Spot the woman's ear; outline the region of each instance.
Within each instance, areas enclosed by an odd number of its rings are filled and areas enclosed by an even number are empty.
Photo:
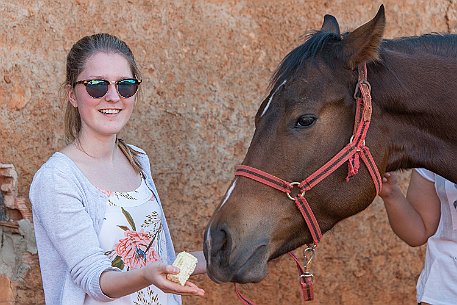
[[[71,103],[73,107],[77,108],[78,107],[75,93],[74,89],[71,85],[67,84],[65,88],[67,94],[67,98],[70,103]]]

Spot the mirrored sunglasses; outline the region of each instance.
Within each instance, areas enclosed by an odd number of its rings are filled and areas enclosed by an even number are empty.
[[[119,95],[124,98],[129,98],[136,94],[137,91],[142,80],[131,78],[127,79],[123,79],[116,81],[110,81],[102,79],[81,80],[76,82],[74,86],[78,84],[83,84],[85,87],[87,92],[91,97],[96,98],[101,98],[107,94],[110,84],[114,84]]]

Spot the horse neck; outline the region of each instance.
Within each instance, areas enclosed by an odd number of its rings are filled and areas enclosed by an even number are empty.
[[[450,58],[426,54],[419,52],[417,56],[412,52],[408,54],[386,50],[382,55],[384,62],[382,69],[374,67],[371,77],[369,72],[368,77],[372,84],[374,105],[379,106],[379,114],[374,119],[382,132],[387,144],[387,171],[419,167],[424,167],[452,181],[457,181],[457,126],[456,122],[457,114],[456,92],[457,74],[457,60]]]

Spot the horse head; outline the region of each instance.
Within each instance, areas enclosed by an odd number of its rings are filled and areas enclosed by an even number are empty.
[[[287,181],[301,181],[326,163],[348,143],[353,133],[355,111],[354,91],[358,82],[357,67],[361,64],[377,60],[385,24],[384,9],[382,5],[376,16],[370,21],[351,32],[341,34],[337,20],[332,16],[326,15],[321,29],[308,37],[304,43],[293,50],[285,57],[272,78],[270,94],[262,103],[255,117],[255,132],[244,160],[241,164],[256,168]],[[285,194],[258,182],[241,176],[236,176],[206,228],[204,249],[209,277],[218,282],[258,282],[266,276],[268,261],[313,240],[312,236],[296,206]],[[323,234],[338,222],[365,209],[374,199],[376,192],[368,170],[362,164],[358,174],[346,182],[348,170],[345,163],[305,195]],[[369,131],[366,141],[381,172],[385,169],[385,141],[381,131],[374,126]]]

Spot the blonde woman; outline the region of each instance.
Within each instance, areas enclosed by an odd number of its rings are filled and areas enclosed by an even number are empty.
[[[189,281],[183,286],[167,280],[166,275],[178,273],[178,269],[170,265],[176,256],[167,224],[155,186],[151,176],[149,159],[142,149],[126,144],[116,136],[130,119],[135,103],[136,94],[141,84],[140,74],[131,50],[123,41],[109,34],[96,34],[80,39],[72,48],[67,56],[66,91],[68,102],[65,118],[65,131],[68,145],[58,152],[54,153],[35,175],[30,190],[36,236],[46,304],[50,305],[65,304],[91,305],[104,303],[115,304],[153,304],[170,305],[181,304],[180,295],[204,296],[204,291]],[[206,264],[202,252],[195,252],[198,262],[195,273],[206,272]]]

